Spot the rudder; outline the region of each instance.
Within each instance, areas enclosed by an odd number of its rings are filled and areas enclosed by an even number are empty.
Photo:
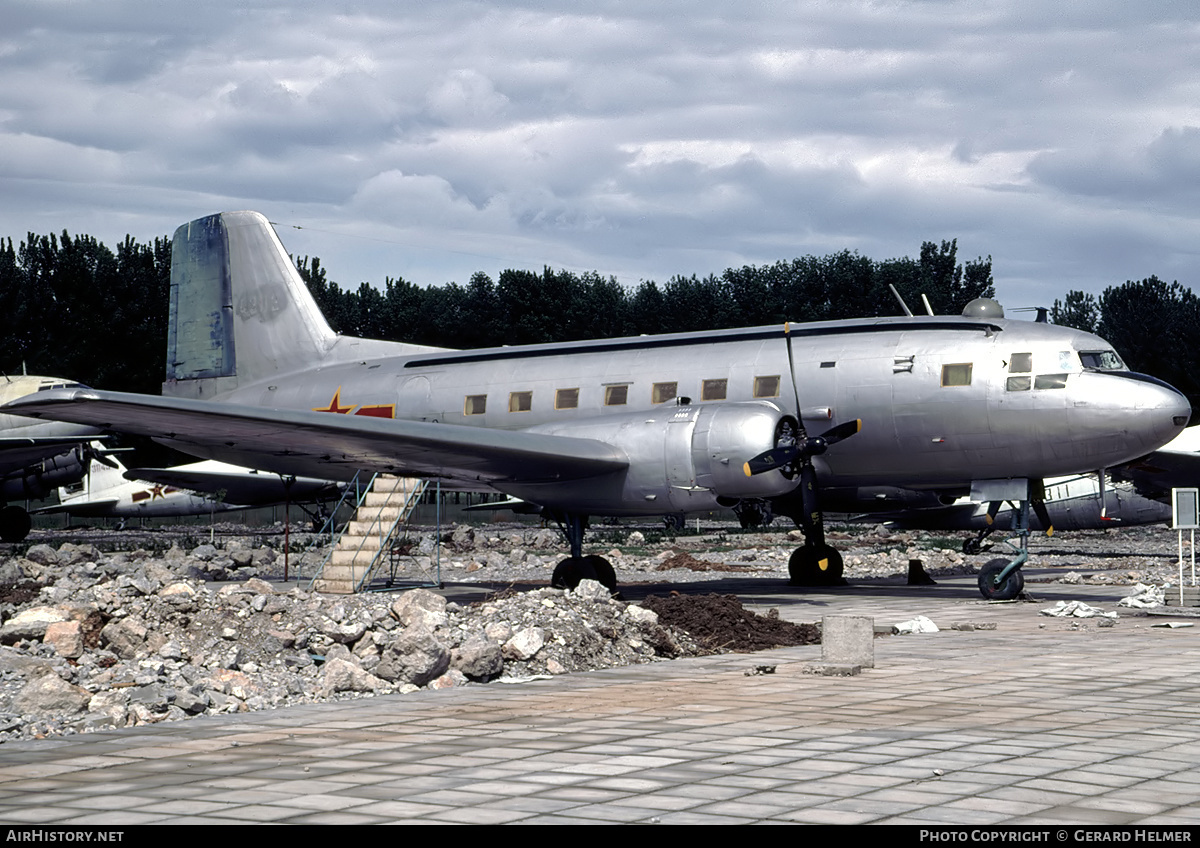
[[[212,398],[269,377],[309,367],[324,361],[338,338],[328,325],[267,218],[256,212],[225,212],[198,219],[179,227],[173,237],[167,363],[163,395]]]

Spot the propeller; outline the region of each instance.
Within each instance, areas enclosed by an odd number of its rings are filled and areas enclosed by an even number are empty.
[[[1046,535],[1052,537],[1054,530],[1053,524],[1048,512],[1046,501],[1044,479],[1031,481],[1030,494],[1030,507],[1039,520]]]
[[[780,469],[785,471],[799,459],[804,467],[811,467],[810,458],[822,454],[831,446],[861,431],[861,419],[856,419],[836,426],[815,437],[807,437],[801,428],[801,434],[794,444],[781,445],[759,454],[745,463],[743,469],[747,477],[773,470]]]
[[[101,464],[113,469],[117,469],[118,465],[108,458],[111,451],[96,443],[90,442],[83,445],[82,458],[90,470],[90,460],[94,460]]]
[[[789,321],[784,323],[784,330],[789,374],[796,411],[795,437],[790,440],[778,438],[786,432],[782,426],[777,436],[777,446],[754,457],[744,464],[743,469],[747,477],[780,468],[789,478],[796,476],[795,460],[801,460],[801,472],[811,468],[811,457],[822,454],[832,445],[860,431],[861,419],[838,425],[816,437],[810,438],[803,421],[796,377]],[[815,490],[815,474],[807,484]]]

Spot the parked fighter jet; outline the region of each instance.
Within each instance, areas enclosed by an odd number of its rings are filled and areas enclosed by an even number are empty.
[[[174,235],[167,376],[162,397],[68,388],[10,402],[9,411],[152,435],[187,452],[287,474],[348,478],[357,468],[445,479],[525,499],[559,520],[572,552],[556,569],[555,582],[569,584],[585,576],[616,582],[606,560],[581,555],[587,516],[683,514],[762,499],[803,526],[807,539],[789,563],[795,582],[840,582],[841,557],[825,543],[820,498],[869,500],[873,491],[888,488],[1019,501],[1028,513],[1031,481],[1115,465],[1146,454],[1176,436],[1191,416],[1188,400],[1166,383],[1128,371],[1107,342],[1091,334],[1041,323],[1007,320],[995,301],[976,301],[959,317],[879,318],[463,351],[336,336],[325,322],[269,222],[255,212],[213,214],[182,226]],[[989,564],[979,578],[985,597],[1012,597],[1022,589],[1023,552],[1011,561]]]
[[[1167,444],[1138,460],[1109,469],[1109,474],[1083,474],[1045,479],[1040,506],[1029,517],[1029,529],[1038,531],[1097,529],[1168,522],[1172,519],[1171,490],[1177,487],[1194,487],[1200,485],[1200,426],[1187,428]],[[1014,510],[996,502],[982,503],[963,497],[950,504],[934,504],[928,495],[909,492],[904,511],[875,517],[898,526],[925,529],[974,529],[978,534],[964,543],[964,553],[978,553],[984,539],[994,531],[1014,526]]]
[[[1188,428],[1172,441],[1140,460],[1114,469],[1114,477],[1131,482],[1139,495],[1167,503],[1171,503],[1171,488],[1200,487],[1200,426]]]
[[[280,504],[287,502],[300,503],[322,500],[339,494],[341,487],[332,481],[281,476],[210,460],[169,468],[141,468],[128,470],[112,455],[102,461],[93,457],[87,474],[79,483],[58,489],[60,503],[38,509],[37,513],[67,513],[80,516],[125,518],[196,515]]]
[[[96,427],[41,421],[9,414],[0,414],[0,495],[5,501],[45,498],[56,487],[75,482],[82,478],[87,464],[86,443],[101,431]],[[0,403],[35,393],[82,386],[57,378],[25,375],[13,376],[2,375],[0,379]],[[22,506],[9,504],[0,508],[0,541],[15,542],[24,539],[32,527],[30,516]]]
[[[1036,510],[1029,517],[1029,529],[1035,531],[1100,529],[1168,522],[1172,514],[1170,504],[1140,495],[1130,483],[1108,483],[1102,490],[1096,474],[1081,474],[1047,479],[1044,486],[1044,510]],[[972,501],[968,496],[949,504],[876,515],[871,518],[897,527],[931,530],[974,530],[978,533],[964,542],[963,553],[979,553],[984,540],[994,532],[1003,533],[1014,526],[1014,508]]]

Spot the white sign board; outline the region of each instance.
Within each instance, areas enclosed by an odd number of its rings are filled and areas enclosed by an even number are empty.
[[[1200,489],[1194,488],[1172,488],[1173,529],[1197,529],[1200,525]]]

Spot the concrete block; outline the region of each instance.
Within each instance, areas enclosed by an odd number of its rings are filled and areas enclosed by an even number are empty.
[[[811,675],[830,676],[858,676],[862,670],[860,666],[851,664],[819,662],[806,664],[802,668],[802,673]]]
[[[855,665],[865,668],[874,668],[874,623],[872,617],[857,615],[829,615],[822,618],[822,659],[824,663],[831,664]]]

